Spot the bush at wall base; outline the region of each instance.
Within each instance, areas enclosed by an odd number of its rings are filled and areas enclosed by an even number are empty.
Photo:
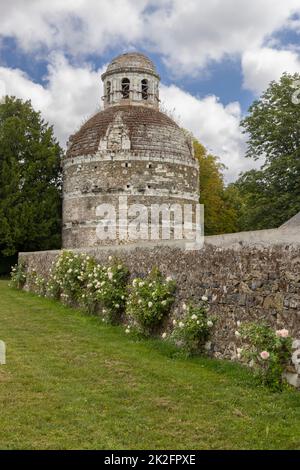
[[[252,367],[259,380],[265,385],[274,390],[282,390],[284,384],[283,373],[290,360],[292,353],[292,340],[287,329],[283,329],[275,331],[270,327],[264,324],[248,323],[241,326],[239,332],[236,332],[242,343],[242,348],[239,349],[239,354],[246,363]]]

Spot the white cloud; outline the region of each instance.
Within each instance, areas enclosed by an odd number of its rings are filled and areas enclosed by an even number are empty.
[[[14,95],[24,100],[31,99],[34,108],[41,111],[44,117],[49,123],[54,125],[55,133],[62,145],[65,145],[69,135],[75,131],[86,117],[94,112],[100,106],[102,93],[102,83],[100,77],[103,69],[95,71],[87,64],[80,67],[74,67],[61,55],[56,54],[51,56],[48,68],[48,72],[44,86],[33,82],[25,73],[18,69],[11,69],[0,66],[0,83],[4,84],[7,94]]]
[[[19,47],[30,53],[45,49],[67,52],[77,57],[92,53],[100,55],[112,47],[118,47],[120,51],[136,46],[143,46],[162,55],[174,72],[180,74],[194,74],[202,70],[211,61],[219,61],[225,57],[242,54],[247,50],[260,48],[273,33],[284,26],[295,27],[296,22],[291,21],[291,15],[300,9],[299,0],[287,0],[283,2],[271,0],[212,0],[208,2],[193,0],[63,0],[25,0],[16,0],[9,2],[0,0],[1,9],[0,26],[0,37],[16,37]]]
[[[154,38],[153,46],[157,52],[161,52],[165,57],[168,64],[176,71],[180,73],[195,73],[212,61],[219,61],[225,57],[240,54],[249,48],[255,48],[261,46],[268,37],[275,31],[283,27],[287,22],[291,14],[300,9],[299,0],[289,0],[282,2],[271,0],[226,0],[212,0],[208,2],[201,2],[193,0],[172,0],[171,7],[158,10],[149,23],[150,37]]]
[[[284,72],[295,73],[300,71],[300,57],[295,52],[286,50],[279,50],[268,48],[263,48],[259,49],[246,51],[243,55],[242,60],[242,66],[244,78],[244,88],[251,90],[254,94],[259,94],[266,89],[269,83],[273,80],[278,80]]]
[[[245,139],[239,126],[241,118],[241,109],[238,102],[232,102],[225,107],[215,95],[205,97],[202,99],[195,97],[173,85],[161,87],[161,97],[164,106],[169,109],[174,110],[174,115],[178,116],[179,124],[191,131],[212,153],[220,157],[221,162],[225,164],[228,168],[225,172],[226,181],[232,181],[236,179],[241,171],[245,171],[258,165],[259,164],[244,157],[245,149]]]
[[[37,50],[44,47],[57,50],[65,50],[75,55],[96,52],[100,54],[105,50],[110,47],[123,42],[125,47],[140,36],[143,29],[143,18],[142,11],[149,2],[145,0],[58,0],[25,0],[15,0],[11,2],[1,0],[0,32],[1,36],[10,36],[17,39],[19,47],[28,52]]]

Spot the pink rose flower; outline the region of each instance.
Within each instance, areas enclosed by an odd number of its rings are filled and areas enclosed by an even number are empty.
[[[278,330],[276,331],[276,335],[277,337],[286,338],[289,336],[289,331],[285,329],[281,329],[283,330]]]
[[[260,353],[260,357],[264,360],[265,360],[269,359],[270,355],[267,351],[263,351]]]

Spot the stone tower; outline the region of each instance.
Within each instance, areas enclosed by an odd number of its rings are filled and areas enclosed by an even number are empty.
[[[195,161],[191,139],[170,117],[159,111],[159,76],[154,65],[150,59],[139,53],[128,53],[116,57],[110,64],[102,77],[104,88],[104,109],[87,121],[77,133],[70,137],[66,156],[63,163],[64,178],[63,189],[63,248],[94,247],[104,245],[116,245],[137,242],[123,235],[128,228],[128,216],[126,224],[119,223],[126,218],[123,206],[122,216],[118,210],[125,200],[127,207],[138,204],[150,209],[154,205],[176,205],[195,204],[199,199],[198,163]],[[103,224],[104,217],[109,221],[114,211],[110,211],[109,206],[115,207],[118,227],[109,226],[107,238],[99,235],[99,229]],[[151,225],[142,229],[139,242],[151,240]],[[129,221],[133,214],[128,211]],[[110,236],[115,230],[115,237]]]

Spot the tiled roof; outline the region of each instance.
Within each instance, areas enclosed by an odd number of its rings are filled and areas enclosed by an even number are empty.
[[[84,155],[96,153],[99,147],[100,138],[104,138],[109,125],[114,121],[116,114],[121,112],[122,120],[129,130],[133,150],[140,148],[141,142],[145,143],[145,148],[147,145],[147,141],[145,129],[150,127],[158,130],[158,134],[162,134],[162,129],[177,129],[181,132],[180,128],[171,118],[157,110],[149,107],[139,106],[122,105],[120,106],[112,106],[96,114],[85,123],[77,133],[70,137],[69,148],[68,147],[67,157],[73,157],[79,155]]]

